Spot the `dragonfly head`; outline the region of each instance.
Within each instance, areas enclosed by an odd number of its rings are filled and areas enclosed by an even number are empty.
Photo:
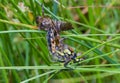
[[[37,16],[36,19],[36,23],[39,29],[41,30],[45,30],[46,31],[52,26],[52,22],[50,18],[46,17]]]

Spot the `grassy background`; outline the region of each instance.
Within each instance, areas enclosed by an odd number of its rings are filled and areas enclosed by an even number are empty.
[[[119,8],[120,10],[120,0],[58,0],[60,1],[54,0],[8,0],[0,0],[0,83],[28,83],[26,82],[33,83],[48,83],[46,82],[53,83],[91,83],[120,83],[120,70],[120,63],[119,65],[120,59],[120,40],[119,42],[120,36],[120,16],[119,18],[120,13]],[[81,53],[81,57],[85,57],[85,60],[81,61],[81,65],[76,66],[75,70],[69,70],[65,69],[61,63],[53,62],[50,57],[48,48],[47,47],[46,37],[46,32],[42,31],[38,31],[36,25],[35,20],[36,16],[41,15],[41,4],[44,3],[44,13],[49,16],[53,19],[71,22],[74,28],[75,29],[71,30],[62,32],[61,36],[66,38],[65,43],[73,47],[77,53]],[[73,64],[70,66],[74,67]]]

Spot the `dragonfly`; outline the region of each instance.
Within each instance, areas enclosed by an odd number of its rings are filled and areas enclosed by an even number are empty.
[[[60,36],[60,32],[63,31],[73,29],[72,25],[70,24],[72,23],[67,22],[57,21],[50,19],[52,18],[47,17],[43,16],[45,17],[37,16],[36,18],[36,22],[38,29],[42,30],[47,31],[47,35],[46,36],[48,48],[50,52],[51,56],[52,54],[53,59],[59,61],[59,62],[63,62],[64,63],[64,67],[68,67],[67,66],[71,61],[75,63],[80,61],[80,59],[77,59],[77,55],[71,47],[63,43],[64,38],[61,38]]]

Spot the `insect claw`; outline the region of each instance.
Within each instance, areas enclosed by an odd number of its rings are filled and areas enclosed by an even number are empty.
[[[68,67],[68,63],[72,60],[67,60],[69,61],[64,62],[64,67],[66,68],[70,68],[72,67]]]
[[[71,70],[74,70],[76,68],[69,67],[68,64],[64,64],[64,67]]]
[[[60,39],[60,42],[63,42],[66,38],[65,39],[64,37]]]

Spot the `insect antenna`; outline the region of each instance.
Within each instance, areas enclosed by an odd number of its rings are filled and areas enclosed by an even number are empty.
[[[42,17],[44,17],[44,4],[41,4],[42,10]]]

